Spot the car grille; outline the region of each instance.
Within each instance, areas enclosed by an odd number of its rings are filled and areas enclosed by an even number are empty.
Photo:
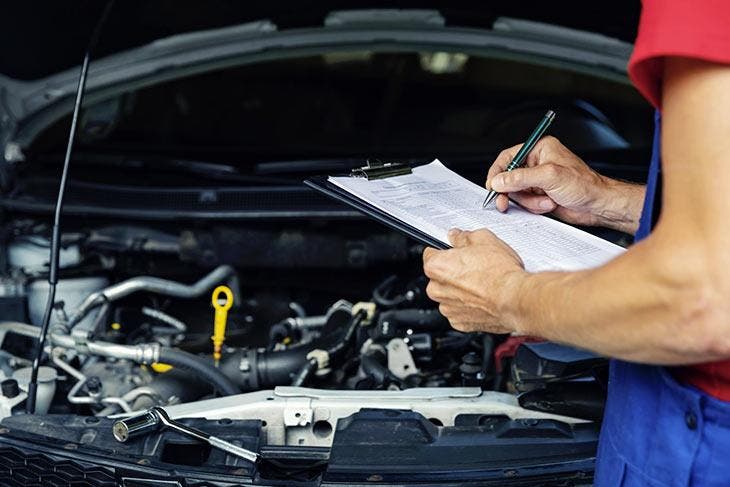
[[[33,487],[37,486],[48,487],[65,486],[113,487],[117,485],[114,473],[111,469],[104,468],[97,465],[92,465],[54,458],[43,454],[27,454],[15,448],[0,448],[0,486],[6,487]]]

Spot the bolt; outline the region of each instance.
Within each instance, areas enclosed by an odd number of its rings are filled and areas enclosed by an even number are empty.
[[[88,378],[85,385],[87,389],[90,393],[95,394],[100,392],[102,387],[102,382],[98,376],[93,376]]]

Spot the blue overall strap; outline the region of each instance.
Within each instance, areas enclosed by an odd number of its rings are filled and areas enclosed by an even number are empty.
[[[652,156],[647,181],[645,198],[641,217],[639,227],[635,235],[635,242],[647,237],[658,220],[661,209],[662,184],[661,167],[661,117],[659,111],[656,111],[654,116],[655,122],[655,130],[654,134]]]

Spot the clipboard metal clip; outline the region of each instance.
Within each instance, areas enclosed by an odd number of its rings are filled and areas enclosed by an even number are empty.
[[[409,174],[412,174],[412,168],[407,165],[399,163],[385,163],[377,159],[367,159],[367,165],[360,168],[351,169],[351,177],[356,177],[365,178],[368,180],[374,180]]]

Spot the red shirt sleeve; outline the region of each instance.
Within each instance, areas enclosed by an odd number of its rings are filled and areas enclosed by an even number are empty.
[[[643,0],[643,5],[639,29],[634,51],[629,62],[629,76],[639,91],[657,108],[661,108],[661,92],[664,57],[671,56],[694,58],[719,63],[730,64],[730,0]]]

